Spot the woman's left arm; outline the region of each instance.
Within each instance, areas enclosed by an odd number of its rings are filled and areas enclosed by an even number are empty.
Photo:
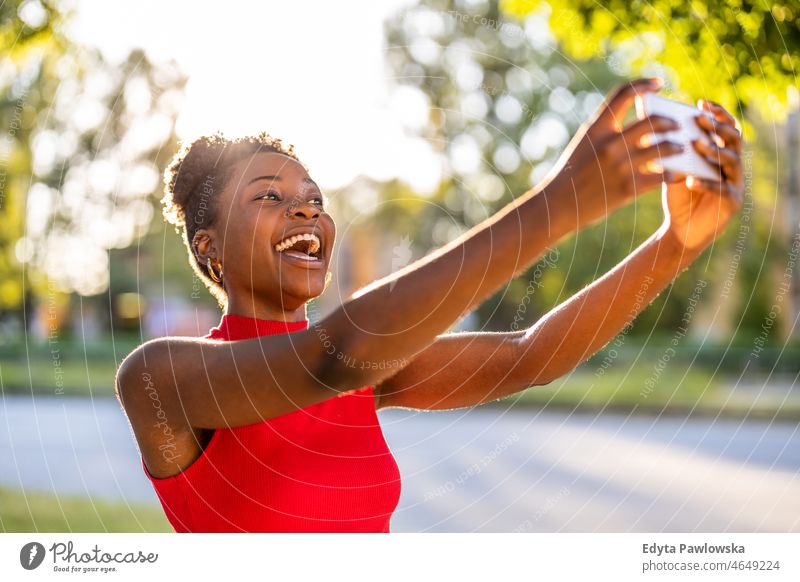
[[[719,182],[688,178],[684,181],[663,186],[661,197],[666,219],[658,231],[609,272],[548,313],[528,329],[510,333],[466,333],[442,335],[394,375],[375,386],[377,408],[402,407],[421,409],[448,409],[480,404],[503,397],[535,385],[546,384],[569,372],[596,352],[624,328],[714,240],[718,237],[741,206],[744,186],[740,160],[742,143],[733,118],[718,105],[704,102],[703,107],[712,113],[716,121],[698,118],[698,123],[718,144],[710,147],[698,142],[694,147],[719,169]]]

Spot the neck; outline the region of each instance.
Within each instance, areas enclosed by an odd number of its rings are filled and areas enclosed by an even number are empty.
[[[236,301],[233,297],[229,297],[227,307],[224,312],[226,314],[243,316],[244,317],[283,322],[295,322],[307,319],[305,302],[296,309],[283,309],[279,306],[255,301],[244,302]]]

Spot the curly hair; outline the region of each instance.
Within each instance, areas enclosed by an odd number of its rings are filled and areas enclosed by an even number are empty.
[[[280,138],[275,138],[264,132],[254,135],[230,138],[219,132],[211,135],[202,136],[188,143],[182,143],[164,173],[164,195],[161,201],[163,207],[162,212],[165,219],[175,226],[176,232],[181,235],[188,252],[190,265],[216,299],[223,311],[227,304],[227,294],[222,283],[218,283],[211,278],[205,264],[201,263],[191,244],[196,231],[214,226],[216,218],[219,194],[223,191],[230,179],[234,164],[243,159],[258,153],[273,152],[288,156],[305,166],[296,156],[293,145],[282,145]]]

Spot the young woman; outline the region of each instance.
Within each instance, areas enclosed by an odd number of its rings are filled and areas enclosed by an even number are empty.
[[[224,308],[221,323],[203,337],[165,337],[143,343],[122,362],[117,377],[118,396],[127,414],[142,455],[143,470],[151,480],[170,522],[178,532],[243,531],[386,532],[400,493],[400,474],[378,423],[377,408],[448,409],[482,404],[533,386],[546,384],[575,368],[613,338],[714,240],[741,206],[744,185],[740,159],[742,141],[731,116],[716,104],[705,103],[696,120],[716,146],[698,142],[693,146],[720,170],[719,182],[651,172],[646,163],[681,150],[679,145],[641,146],[642,135],[675,127],[670,119],[651,117],[623,127],[621,122],[638,92],[659,90],[658,79],[642,79],[620,88],[577,133],[551,177],[460,237],[422,259],[356,292],[329,316],[309,327],[305,305],[326,288],[336,230],[320,189],[290,148],[264,134],[232,141],[218,135],[197,139],[179,152],[166,173],[165,215],[181,229],[192,266]],[[511,333],[445,333],[449,327],[564,238],[663,183],[664,224],[617,267],[544,316],[531,328]]]

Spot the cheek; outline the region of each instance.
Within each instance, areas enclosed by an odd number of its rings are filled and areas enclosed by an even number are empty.
[[[226,237],[224,253],[226,260],[231,266],[231,270],[235,270],[245,276],[258,271],[253,267],[262,266],[266,262],[274,260],[272,250],[268,241],[254,233],[252,229],[241,228],[237,227],[236,231],[230,231]]]
[[[257,261],[262,260],[266,257],[273,254],[274,250],[272,248],[271,241],[274,236],[274,227],[262,219],[243,223],[234,227],[233,237],[236,241],[236,252],[243,257],[249,257]]]
[[[335,241],[337,231],[335,223],[332,218],[329,217],[328,216],[324,227],[325,233],[330,243],[329,247],[333,248],[333,244]]]

